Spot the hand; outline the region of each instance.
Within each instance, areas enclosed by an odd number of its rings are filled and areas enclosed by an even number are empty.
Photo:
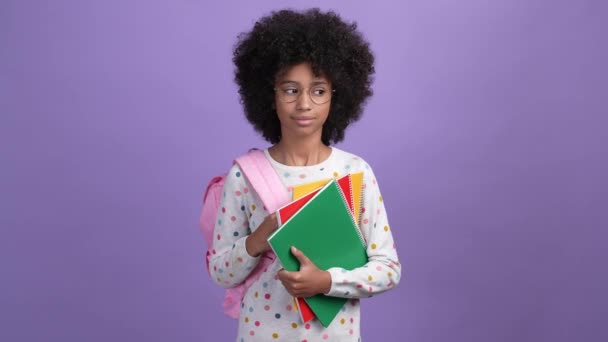
[[[314,265],[314,263],[307,258],[302,251],[298,250],[294,247],[291,247],[292,254],[297,258],[300,263],[300,270],[296,272],[290,272],[283,269],[278,272],[278,276],[283,285],[292,296],[297,297],[309,297],[320,293],[325,294],[329,292],[331,288],[331,276],[329,272],[321,270]]]
[[[278,223],[276,217],[276,213],[271,213],[273,214],[268,215],[256,230],[248,236],[245,242],[247,253],[252,256],[256,257],[271,249],[266,239],[278,228]]]

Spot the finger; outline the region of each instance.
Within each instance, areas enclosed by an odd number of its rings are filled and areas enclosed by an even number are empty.
[[[282,268],[283,269],[280,269],[277,273],[277,275],[280,279],[284,277],[285,276],[285,272],[287,272],[286,270]]]
[[[305,256],[303,252],[297,249],[296,247],[292,246],[291,249],[292,254],[297,258],[301,265],[302,266],[311,263],[311,261]]]
[[[274,212],[270,214],[266,217],[266,219],[267,221],[272,222],[277,222],[276,213]]]
[[[277,274],[277,275],[282,282],[288,282],[292,281],[292,273],[284,269],[281,269]]]
[[[273,213],[271,216],[273,229],[276,230],[278,228],[279,224],[278,219],[276,213]]]

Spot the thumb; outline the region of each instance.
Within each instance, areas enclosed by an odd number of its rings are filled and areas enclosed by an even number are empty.
[[[297,249],[296,247],[292,246],[291,249],[292,254],[297,258],[301,265],[302,266],[311,263],[311,261],[305,256],[303,252]]]

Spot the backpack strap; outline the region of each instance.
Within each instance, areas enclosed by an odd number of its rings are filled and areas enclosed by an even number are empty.
[[[260,198],[269,213],[272,213],[290,201],[289,195],[278,175],[266,157],[263,151],[256,149],[251,149],[248,153],[237,158],[235,161],[238,164]]]
[[[290,201],[289,195],[275,170],[273,168],[263,151],[252,149],[246,154],[234,160],[240,167],[245,176],[259,197],[269,213],[273,213],[281,207]],[[261,255],[260,261],[243,283],[235,287],[227,289],[225,293],[223,305],[224,313],[235,319],[239,317],[241,303],[245,293],[252,284],[257,281],[263,272],[267,271],[268,268],[277,257],[271,249]]]

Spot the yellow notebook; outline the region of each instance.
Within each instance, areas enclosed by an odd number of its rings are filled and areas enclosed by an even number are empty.
[[[290,249],[292,245],[300,250],[321,270],[326,270],[332,267],[339,267],[348,270],[363,266],[368,260],[364,242],[342,190],[337,181],[333,179],[324,186],[302,207],[276,230],[268,239],[269,244],[286,270],[293,272],[299,270],[301,264],[292,254]],[[320,294],[304,299],[324,327],[329,326],[346,302],[346,298],[327,296]]]
[[[359,172],[351,174],[353,202],[355,217],[356,224],[359,225],[361,210],[362,187],[363,181],[363,172]],[[305,195],[326,185],[331,179],[325,179],[323,180],[317,181],[296,186],[293,189],[293,200],[299,199]]]

